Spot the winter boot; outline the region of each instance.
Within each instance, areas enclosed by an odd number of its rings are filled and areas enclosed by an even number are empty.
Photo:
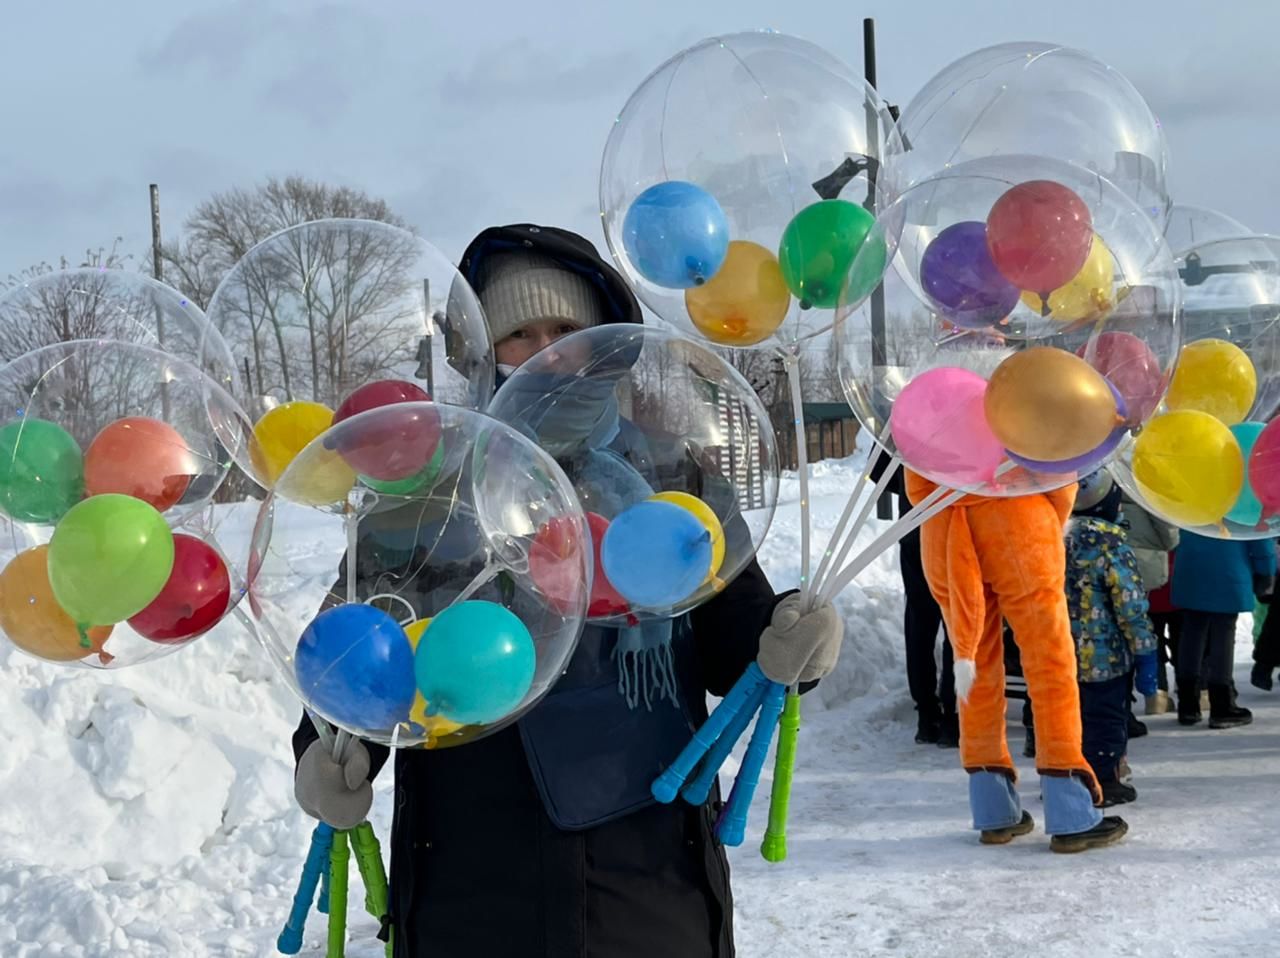
[[[1145,714],[1149,716],[1163,714],[1171,710],[1171,700],[1167,690],[1159,690],[1155,693],[1145,697]]]
[[[1001,828],[983,830],[980,835],[980,843],[990,845],[1002,845],[1011,842],[1013,838],[1030,833],[1034,828],[1034,821],[1030,813],[1024,810],[1020,821],[1013,825]]]
[[[1202,719],[1199,694],[1196,681],[1179,680],[1177,704],[1179,724],[1186,726],[1198,724]]]
[[[1260,663],[1255,663],[1252,669],[1251,674],[1250,681],[1253,686],[1264,691],[1271,691],[1273,688],[1272,668],[1266,666]]]
[[[959,748],[960,734],[958,718],[955,714],[944,714],[939,724],[936,743],[939,748]]]
[[[1135,801],[1137,797],[1136,789],[1130,784],[1125,783],[1117,779],[1116,781],[1102,782],[1101,786],[1103,795],[1102,808],[1110,807]]]
[[[1252,722],[1252,714],[1250,710],[1239,706],[1235,703],[1231,685],[1209,685],[1210,713],[1209,728],[1214,729],[1223,729],[1247,725]]]
[[[1051,851],[1058,853],[1077,853],[1092,848],[1100,848],[1116,843],[1127,833],[1128,827],[1124,820],[1115,816],[1104,817],[1097,825],[1087,831],[1069,834],[1054,835],[1051,840]]]
[[[1148,734],[1148,727],[1130,712],[1128,716],[1128,738],[1131,739],[1141,737]]]
[[[1025,741],[1023,751],[1024,757],[1032,758],[1036,758],[1036,751],[1035,732],[1034,727],[1027,727],[1025,730]]]
[[[933,744],[938,742],[940,720],[938,715],[934,713],[919,712],[917,731],[915,737],[916,744]]]

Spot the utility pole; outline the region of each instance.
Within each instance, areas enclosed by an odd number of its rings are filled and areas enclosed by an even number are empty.
[[[420,339],[416,357],[418,364],[416,378],[425,378],[427,384],[426,393],[434,400],[436,399],[434,385],[433,352],[433,317],[431,309],[430,290],[430,279],[425,277],[423,281],[424,301],[424,307],[426,319],[426,333]]]
[[[152,240],[153,278],[158,282],[163,282],[163,262],[158,184],[153,183],[149,185]],[[164,319],[159,300],[157,297],[153,303],[155,316],[157,338],[160,349],[164,352],[165,344]],[[163,420],[167,422],[171,420],[170,400],[167,379],[160,383]]]

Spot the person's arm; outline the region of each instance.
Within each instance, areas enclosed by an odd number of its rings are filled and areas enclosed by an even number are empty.
[[[1270,540],[1251,540],[1246,544],[1253,575],[1257,576],[1274,577],[1277,569],[1277,564],[1274,546]]]
[[[299,724],[292,737],[292,747],[295,759],[295,766],[309,746],[318,740],[319,736],[308,713],[304,711]],[[369,754],[370,764],[369,781],[373,780],[389,758],[390,750],[387,746],[361,739]]]
[[[712,695],[724,696],[758,655],[760,635],[770,623],[774,607],[782,597],[776,594],[757,561],[753,558],[737,577],[720,593],[692,611],[691,620],[704,686]]]
[[[1126,543],[1120,542],[1112,549],[1106,575],[1110,602],[1114,617],[1132,653],[1138,656],[1156,652],[1157,645],[1148,614],[1148,603],[1135,554]]]

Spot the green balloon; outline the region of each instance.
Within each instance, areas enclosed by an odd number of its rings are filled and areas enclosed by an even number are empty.
[[[107,625],[121,622],[143,610],[158,596],[168,581],[174,562],[174,542],[172,532],[159,512],[142,500],[119,494],[104,494],[91,497],[72,507],[57,525],[49,545],[48,566],[50,585],[59,604],[80,626]]]
[[[872,246],[859,258],[875,224],[874,217],[862,207],[846,200],[832,199],[817,202],[800,211],[785,228],[779,250],[779,262],[786,284],[804,308],[817,307],[831,310],[842,303],[856,303],[869,294],[882,279],[887,260],[887,251],[882,237],[877,235],[870,239]]]
[[[382,494],[405,497],[410,496],[429,485],[433,485],[438,478],[444,462],[444,442],[440,441],[427,465],[420,471],[404,479],[396,480],[378,480],[361,474],[360,479],[370,488]]]
[[[83,454],[76,440],[63,428],[47,420],[28,418],[6,424],[0,430],[0,507],[13,519],[25,522],[51,523],[59,519],[84,496]]]

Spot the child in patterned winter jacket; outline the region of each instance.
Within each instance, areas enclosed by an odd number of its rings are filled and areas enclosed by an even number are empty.
[[[1157,644],[1150,623],[1146,593],[1135,554],[1126,541],[1126,530],[1120,518],[1120,489],[1105,472],[1096,472],[1082,481],[1066,536],[1066,591],[1077,655],[1083,731],[1083,750],[1101,785],[1105,807],[1135,800],[1137,790],[1120,780],[1119,767],[1127,748],[1130,675],[1136,668],[1138,693],[1148,695],[1156,692]]]

